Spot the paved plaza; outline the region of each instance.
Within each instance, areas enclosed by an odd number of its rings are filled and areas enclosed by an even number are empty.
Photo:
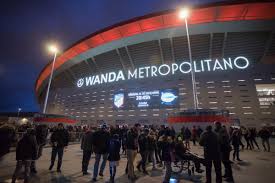
[[[62,169],[62,173],[58,173],[55,171],[50,171],[48,170],[50,159],[51,148],[45,148],[42,156],[37,163],[37,168],[38,172],[36,175],[32,175],[31,179],[31,183],[45,182],[46,183],[83,183],[91,181],[91,175],[83,176],[81,170],[82,151],[81,151],[78,143],[74,145],[70,145],[64,154]],[[235,162],[233,166],[234,176],[236,183],[275,183],[275,142],[273,139],[272,142],[272,152],[265,152],[256,150],[252,151],[243,150],[240,155],[244,161],[239,163]],[[0,167],[0,182],[3,183],[10,182],[12,174],[15,168],[16,161],[15,160],[15,153],[10,153],[1,160]],[[138,179],[135,183],[161,183],[164,171],[161,167],[154,171],[151,171],[151,166],[148,166],[149,174],[145,176],[141,173],[137,171],[136,172]],[[183,173],[179,175],[173,175],[173,177],[177,179],[177,182],[186,183],[197,182],[195,183],[205,182],[205,173],[199,174],[192,176]],[[122,155],[116,178],[116,182],[119,183],[129,182],[124,172],[126,164],[126,159],[124,155]],[[108,166],[106,166],[103,179],[99,179],[98,183],[108,182],[109,174]],[[197,146],[192,146],[192,150],[198,154],[202,154],[202,148]],[[94,160],[94,155],[90,161],[89,172],[92,173]],[[137,160],[139,160],[141,156],[137,155]],[[20,178],[17,182],[24,182]],[[214,181],[215,176],[213,176],[213,183]],[[55,170],[56,166],[52,169]]]

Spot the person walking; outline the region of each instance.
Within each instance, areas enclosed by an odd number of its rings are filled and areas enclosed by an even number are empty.
[[[238,129],[234,129],[232,133],[232,136],[230,140],[232,144],[234,150],[233,155],[233,160],[234,162],[236,157],[238,161],[242,161],[241,160],[239,156],[240,146],[241,139],[240,134],[240,130]]]
[[[171,136],[170,135],[169,131],[166,131],[163,136],[160,137],[159,140],[161,142],[162,146],[161,145],[162,151],[162,159],[164,163],[164,165],[166,170],[164,178],[163,183],[169,183],[172,173],[172,167],[171,165],[174,160],[175,162],[175,145],[173,141]]]
[[[87,173],[89,163],[91,156],[91,155],[93,151],[92,145],[93,141],[93,132],[91,126],[85,133],[82,138],[81,143],[81,149],[83,150],[82,165],[82,169],[83,175],[88,175],[88,171]]]
[[[29,182],[30,170],[31,162],[34,161],[37,157],[38,146],[37,143],[34,129],[31,129],[29,128],[24,136],[19,141],[16,148],[16,161],[17,159],[16,167],[14,173],[12,177],[12,183],[15,183],[17,178],[19,175],[23,165],[24,167],[24,183],[28,183]]]
[[[150,131],[148,137],[148,150],[149,154],[148,157],[150,157],[150,161],[151,159],[153,165],[152,170],[155,170],[156,168],[156,157],[155,159],[156,143],[157,143],[156,140],[157,138],[154,132],[152,131]]]
[[[190,149],[190,145],[191,133],[188,127],[186,127],[184,133],[185,143],[187,148]]]
[[[144,174],[148,174],[148,172],[146,170],[146,164],[148,157],[148,136],[149,130],[147,129],[145,129],[140,135],[138,139],[139,148],[139,152],[141,156],[141,159],[138,164],[137,167],[138,170],[141,171],[141,166]]]
[[[108,143],[110,139],[110,134],[107,130],[107,125],[105,124],[103,124],[100,129],[95,132],[94,131],[92,143],[93,145],[93,150],[95,153],[95,159],[94,168],[93,177],[92,181],[96,182],[97,180],[97,176],[100,175],[99,176],[103,177],[104,176],[103,174],[108,156]],[[98,172],[98,170],[101,157],[103,158],[100,168],[99,175]]]
[[[120,144],[119,134],[114,134],[111,138],[108,144],[108,159],[109,163],[110,179],[110,183],[114,183],[116,173],[116,169],[118,165],[119,167],[120,154],[121,142]]]
[[[259,150],[260,150],[259,146],[256,140],[257,134],[256,128],[251,128],[250,131],[250,135],[251,133],[250,138],[250,143],[253,149],[254,149],[254,143],[255,145],[258,149]]]
[[[244,138],[246,142],[246,147],[247,151],[248,149],[252,150],[252,147],[250,143],[250,132],[247,128],[243,127],[242,126],[242,131]]]
[[[128,130],[126,143],[127,159],[127,166],[126,170],[128,174],[128,179],[132,180],[133,182],[136,178],[136,177],[134,173],[134,164],[135,158],[137,154],[138,146],[138,138],[139,134],[140,124],[136,123],[129,131]]]
[[[229,138],[229,136],[225,127],[226,126],[222,126],[220,122],[215,122],[215,133],[217,134],[218,138],[218,140],[220,148],[221,155],[222,161],[223,164],[225,169],[225,173],[223,177],[225,178],[225,181],[231,182],[235,182],[234,181],[232,173],[232,169],[230,159],[230,154],[231,148]]]
[[[206,172],[206,183],[210,183],[212,182],[211,177],[212,168],[212,164],[214,165],[216,176],[216,183],[222,183],[221,161],[221,155],[219,142],[217,134],[212,131],[212,126],[207,126],[206,129],[206,131],[202,133],[200,139],[199,143],[204,149],[204,153]]]
[[[197,130],[196,126],[193,126],[191,134],[194,147],[196,145],[197,135]]]
[[[265,127],[263,127],[258,133],[258,134],[262,141],[262,145],[264,149],[264,151],[266,151],[270,152],[270,145],[269,140],[271,136],[271,134],[269,130]]]
[[[37,173],[36,166],[36,162],[42,155],[43,149],[47,142],[48,128],[47,126],[42,124],[43,125],[37,125],[35,128],[35,134],[37,142],[38,148],[38,152],[36,161],[32,161],[31,164],[31,173],[35,174]]]
[[[50,170],[52,170],[53,167],[55,162],[56,157],[58,154],[57,172],[61,172],[61,168],[64,151],[64,147],[65,149],[68,145],[69,139],[69,135],[66,129],[64,129],[64,125],[61,123],[59,123],[57,129],[52,133],[50,141],[51,141],[52,146],[51,163],[49,169]]]

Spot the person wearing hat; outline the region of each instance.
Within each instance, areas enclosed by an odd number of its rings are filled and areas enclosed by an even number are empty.
[[[63,158],[64,148],[68,146],[69,139],[69,135],[67,131],[62,123],[59,123],[56,130],[52,133],[50,141],[52,146],[51,163],[49,169],[50,170],[52,170],[53,167],[55,162],[56,156],[58,156],[57,171],[57,172],[61,172],[61,167]]]
[[[108,132],[107,125],[105,124],[103,124],[98,130],[94,132],[93,137],[92,144],[93,146],[93,150],[95,154],[95,158],[94,167],[93,177],[92,181],[97,181],[97,177],[98,175],[102,177],[104,176],[103,174],[106,164],[108,156],[108,144],[110,137],[110,133]],[[103,159],[100,167],[99,174],[98,172],[101,156]]]
[[[16,166],[12,179],[12,183],[15,183],[17,178],[19,175],[22,168],[23,165],[25,169],[24,172],[24,183],[28,183],[29,182],[30,170],[31,162],[35,160],[36,160],[37,156],[38,147],[35,135],[35,133],[34,129],[29,129],[31,128],[27,129],[27,133],[21,138],[17,144],[16,151],[16,159],[17,161]]]

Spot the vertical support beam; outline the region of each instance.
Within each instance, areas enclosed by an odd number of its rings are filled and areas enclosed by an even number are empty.
[[[93,73],[93,70],[91,66],[88,62],[86,58],[84,61],[87,65],[90,71],[91,70]]]
[[[226,45],[227,36],[227,32],[225,32],[224,35],[223,43],[222,50],[222,58],[224,58],[224,53]]]
[[[159,38],[158,43],[160,51],[161,61],[162,64],[164,64],[164,60],[162,48],[160,39]]]
[[[132,58],[128,49],[128,46],[125,46],[126,51],[128,56],[133,70],[135,69],[135,68]]]
[[[116,49],[116,53],[118,54],[120,62],[125,72],[127,71],[127,69],[123,62],[123,60],[118,49]]]
[[[264,52],[262,56],[259,60],[259,62],[262,62],[267,53],[269,48],[271,45],[274,34],[275,31],[271,31],[273,32],[270,32],[269,37],[265,44]]]
[[[100,74],[101,72],[101,70],[100,70],[98,65],[97,65],[94,57],[91,57],[91,59],[96,68],[96,69]]]
[[[172,62],[175,63],[175,56],[174,51],[173,40],[171,36],[170,41],[171,46],[172,58]]]
[[[209,48],[209,59],[212,59],[212,54],[213,40],[213,33],[210,33],[210,37]]]

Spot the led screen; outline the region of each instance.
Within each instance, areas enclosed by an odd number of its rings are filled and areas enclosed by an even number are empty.
[[[174,89],[159,89],[161,90],[156,90],[136,91],[124,91],[118,92],[114,94],[113,103],[114,108],[119,109],[125,109],[146,108],[173,108],[178,107],[179,96],[178,95],[178,90]]]

